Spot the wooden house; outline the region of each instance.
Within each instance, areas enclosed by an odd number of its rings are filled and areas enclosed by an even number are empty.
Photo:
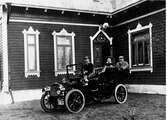
[[[46,85],[50,84],[64,77],[65,71],[65,66],[68,64],[77,63],[81,62],[84,56],[89,56],[92,62],[97,66],[103,66],[106,56],[113,56],[117,62],[119,55],[123,55],[129,63],[130,67],[131,78],[128,82],[128,86],[129,92],[148,93],[154,93],[165,94],[165,72],[166,68],[165,57],[166,44],[165,27],[166,23],[165,18],[165,1],[133,0],[108,0],[88,0],[80,3],[76,0],[71,0],[70,3],[65,0],[52,0],[44,2],[37,1],[17,0],[6,0],[0,4],[0,80],[2,92],[12,90],[15,101],[39,98],[41,92],[40,89]],[[74,73],[75,68],[71,68],[71,73]],[[104,28],[105,23],[110,25]]]

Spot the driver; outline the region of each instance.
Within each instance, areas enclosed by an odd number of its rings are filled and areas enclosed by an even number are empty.
[[[88,56],[85,56],[84,59],[83,71],[84,73],[84,79],[86,83],[87,86],[88,83],[88,79],[92,77],[94,73],[94,66],[90,61]]]

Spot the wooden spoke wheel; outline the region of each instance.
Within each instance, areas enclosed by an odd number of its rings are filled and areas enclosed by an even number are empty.
[[[116,102],[120,104],[122,104],[126,102],[127,98],[127,90],[125,86],[126,85],[120,84],[118,84],[115,88],[114,93],[114,97]]]
[[[65,104],[69,112],[70,111],[72,113],[78,113],[84,108],[85,104],[85,98],[83,94],[80,90],[76,89],[73,89],[71,90],[66,94],[65,99]]]
[[[54,107],[53,104],[50,103],[50,96],[49,92],[47,92],[43,94],[41,98],[40,102],[42,109],[46,112],[53,112],[54,111]]]

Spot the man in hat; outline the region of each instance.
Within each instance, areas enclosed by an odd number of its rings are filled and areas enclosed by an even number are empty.
[[[84,59],[83,72],[84,70],[84,79],[86,83],[87,86],[88,84],[88,79],[92,77],[94,73],[94,66],[90,61],[88,56],[85,56]]]
[[[88,56],[85,56],[84,59],[84,64],[83,68],[84,70],[84,74],[87,74],[88,75],[92,73],[94,69],[94,66],[90,61]]]

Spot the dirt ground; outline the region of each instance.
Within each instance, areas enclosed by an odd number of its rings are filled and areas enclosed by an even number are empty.
[[[0,120],[165,120],[166,116],[166,104],[165,95],[158,95],[138,94],[130,94],[129,93],[127,102],[124,104],[115,104],[113,99],[110,99],[112,100],[101,103],[92,103],[91,105],[87,105],[84,109],[84,110],[77,114],[72,114],[67,111],[68,110],[63,110],[57,111],[53,113],[47,113],[43,112],[40,106],[39,100],[30,101],[17,103],[8,105],[0,105]]]

